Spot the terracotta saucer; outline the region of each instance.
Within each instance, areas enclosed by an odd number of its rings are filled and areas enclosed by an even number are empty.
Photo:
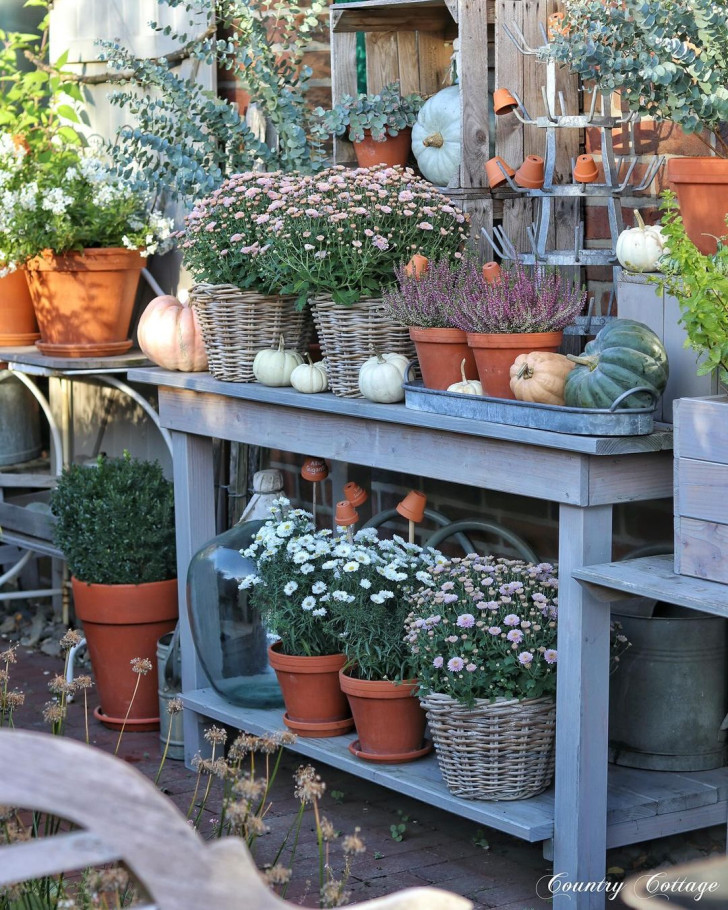
[[[73,344],[64,344],[36,341],[36,346],[41,353],[47,356],[72,357],[94,357],[109,356],[124,353],[131,349],[133,343],[131,339],[123,341],[92,344],[77,343]]]
[[[94,718],[110,729],[119,730],[123,727],[125,731],[132,732],[146,732],[159,730],[160,726],[160,717],[136,718],[130,718],[125,722],[123,718],[110,717],[103,713],[100,706],[94,709],[93,714]]]
[[[354,719],[350,717],[337,721],[313,722],[295,721],[290,718],[286,711],[283,716],[283,721],[287,727],[301,736],[309,738],[322,738],[341,735],[350,732],[354,727]]]
[[[349,744],[348,749],[354,756],[363,760],[386,764],[397,764],[414,760],[424,756],[431,752],[433,748],[432,740],[424,739],[422,748],[410,752],[387,754],[368,753],[361,750],[359,740],[357,739]]]

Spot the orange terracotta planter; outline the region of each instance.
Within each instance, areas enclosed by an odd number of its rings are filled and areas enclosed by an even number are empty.
[[[667,178],[678,199],[680,214],[689,238],[703,254],[712,255],[717,251],[716,237],[722,237],[728,234],[728,227],[725,220],[728,213],[728,159],[709,157],[668,159]]]
[[[72,585],[76,618],[82,623],[101,706],[94,715],[107,726],[117,730],[124,721],[138,678],[139,686],[133,700],[128,729],[154,730],[159,728],[159,709],[156,652],[158,638],[174,629],[178,617],[177,579],[136,585],[110,585],[88,584],[73,577]],[[131,668],[131,661],[137,657],[149,659],[153,669],[145,675],[136,675]]]
[[[276,642],[268,651],[269,664],[275,671],[282,691],[286,712],[283,719],[286,726],[302,737],[316,738],[334,736],[349,732],[355,727],[347,700],[339,685],[339,671],[347,660],[343,654],[308,657],[286,655],[280,652],[280,642]]]
[[[103,356],[123,353],[131,348],[130,325],[139,278],[146,261],[138,252],[120,248],[92,249],[56,256],[49,251],[27,262],[28,283],[41,336],[37,346],[43,354],[68,357]]]
[[[475,357],[479,378],[486,396],[507,399],[515,399],[510,387],[510,368],[519,354],[527,354],[535,351],[558,352],[564,332],[554,332],[511,334],[483,333],[467,333],[467,339]]]
[[[396,763],[410,761],[428,753],[432,748],[432,743],[424,738],[426,719],[425,713],[414,693],[417,687],[417,681],[406,681],[399,685],[389,681],[370,681],[353,678],[342,669],[339,674],[340,687],[345,692],[352,710],[358,737],[348,748],[353,754],[365,760],[383,763]]]
[[[371,138],[370,131],[365,131],[364,141],[353,143],[355,153],[359,167],[371,167],[381,164],[391,167],[398,166],[404,167],[407,163],[411,147],[411,128],[405,128],[393,137],[388,135],[384,141],[376,141]]]
[[[0,346],[23,346],[32,344],[40,337],[24,268],[20,269],[0,279]]]
[[[409,328],[409,336],[414,343],[425,387],[431,389],[446,389],[452,384],[461,381],[460,366],[462,359],[466,359],[466,374],[471,375],[475,373],[475,362],[472,352],[468,346],[465,332],[456,328],[422,328],[413,326]]]

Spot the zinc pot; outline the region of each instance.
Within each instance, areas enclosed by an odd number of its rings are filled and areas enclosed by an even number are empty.
[[[387,135],[383,141],[376,141],[372,139],[370,131],[364,130],[364,140],[353,143],[355,153],[359,167],[371,167],[381,164],[391,167],[398,166],[406,166],[411,147],[411,128],[406,128],[399,131],[396,137]]]
[[[28,287],[25,269],[19,269],[0,279],[0,346],[23,346],[32,344],[40,337],[34,311],[33,304]]]
[[[334,736],[349,732],[354,725],[347,700],[339,685],[339,671],[347,660],[343,654],[337,654],[311,657],[286,655],[281,652],[281,642],[277,642],[268,649],[268,659],[277,676],[286,709],[283,720],[287,727],[303,737],[317,738]]]
[[[717,251],[717,239],[728,233],[725,219],[728,212],[728,159],[710,157],[670,158],[667,165],[667,178],[677,195],[680,213],[688,236],[701,253],[712,255]]]
[[[72,586],[76,618],[82,623],[101,707],[93,714],[107,726],[117,730],[122,725],[131,704],[131,710],[125,727],[130,730],[155,730],[159,728],[158,679],[155,671],[157,642],[165,634],[174,630],[178,616],[177,579],[134,585],[113,585],[89,584],[72,577]],[[136,674],[130,665],[134,658],[146,658],[154,669],[145,675]],[[138,678],[140,686],[133,695]]]
[[[480,381],[486,396],[507,399],[515,399],[510,387],[510,367],[519,355],[537,351],[558,352],[563,336],[562,331],[552,332],[509,334],[505,333],[467,333],[467,341],[474,354]]]
[[[466,333],[458,328],[423,328],[414,326],[409,328],[409,335],[415,346],[425,388],[444,390],[461,379],[461,363],[464,358],[466,376],[474,376],[476,372],[475,358],[472,351],[468,345]]]
[[[40,411],[38,403],[26,386],[9,370],[0,370],[0,467],[26,462],[38,456],[42,449],[40,422]]]
[[[432,743],[424,738],[426,719],[425,713],[414,693],[417,688],[417,680],[409,680],[399,684],[389,681],[356,679],[342,669],[338,674],[341,688],[348,698],[357,731],[358,739],[349,745],[349,750],[359,758],[380,763],[396,763],[410,761],[428,753],[432,748]]]
[[[139,252],[120,248],[90,248],[57,256],[48,250],[26,263],[28,284],[41,336],[36,345],[46,355],[65,357],[104,356],[123,353],[131,348],[130,325],[139,279],[146,260]]]

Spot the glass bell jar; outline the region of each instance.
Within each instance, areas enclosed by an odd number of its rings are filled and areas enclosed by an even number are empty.
[[[211,685],[223,698],[235,705],[260,708],[283,706],[283,702],[275,673],[268,664],[267,647],[276,636],[269,636],[257,609],[250,603],[247,590],[240,590],[239,583],[246,576],[256,572],[256,562],[239,552],[249,546],[263,522],[262,518],[250,520],[251,508],[248,508],[238,524],[207,542],[193,557],[189,566],[187,579],[188,609],[192,635],[198,657]],[[267,494],[259,499],[273,499],[273,495]]]

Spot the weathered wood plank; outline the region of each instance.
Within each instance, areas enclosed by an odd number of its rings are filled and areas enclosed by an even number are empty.
[[[399,78],[399,68],[397,50],[397,34],[393,31],[385,32],[370,32],[365,35],[367,92],[380,92],[384,86],[395,81]]]
[[[0,487],[5,488],[51,488],[55,486],[57,482],[57,477],[46,474],[26,473],[10,473],[0,471]]]
[[[418,35],[413,31],[401,31],[396,34],[396,44],[395,61],[397,68],[397,77],[399,81],[401,94],[405,95],[415,92],[420,92],[420,78],[419,73],[420,65],[418,55]]]
[[[418,91],[424,96],[430,96],[449,84],[449,77],[452,49],[452,43],[444,40],[452,31],[447,31],[442,34],[431,34],[420,30],[417,34],[417,64],[419,72],[419,86]],[[400,56],[400,73],[403,69],[402,60]]]
[[[680,399],[674,403],[674,417],[676,441],[676,450],[681,458],[728,463],[728,421],[727,396],[721,395],[702,398]]]
[[[355,32],[347,33],[338,33],[331,30],[331,65],[332,99],[334,104],[338,103],[344,95],[357,95],[356,45],[356,36]],[[345,137],[333,137],[334,161],[339,164],[355,161],[355,155],[352,143]],[[331,15],[333,23],[334,11]]]
[[[652,500],[669,497],[672,491],[673,460],[668,452],[664,452],[660,458],[647,460],[639,456],[616,455],[611,458],[601,459],[591,464],[589,478],[589,495],[591,503],[626,502],[633,499],[633,490],[638,489],[638,497]]]
[[[719,800],[717,787],[708,783],[673,775],[653,774],[625,767],[620,769],[619,780],[620,785],[629,789],[638,794],[656,802],[656,814],[660,815],[714,804]]]
[[[680,574],[720,583],[728,584],[728,525],[676,515],[675,570]]]
[[[727,807],[725,802],[720,802],[707,806],[678,812],[628,820],[608,827],[606,841],[607,848],[642,842],[678,833],[716,825],[725,824]]]
[[[682,457],[681,455],[675,459],[675,481],[679,494],[679,515],[685,517],[723,524],[728,521],[728,464]],[[725,453],[728,457],[728,446]]]
[[[460,187],[484,187],[486,182],[484,165],[489,156],[489,110],[490,106],[488,76],[488,17],[486,7],[482,0],[459,0],[460,71],[462,132],[463,141],[460,174]]]

